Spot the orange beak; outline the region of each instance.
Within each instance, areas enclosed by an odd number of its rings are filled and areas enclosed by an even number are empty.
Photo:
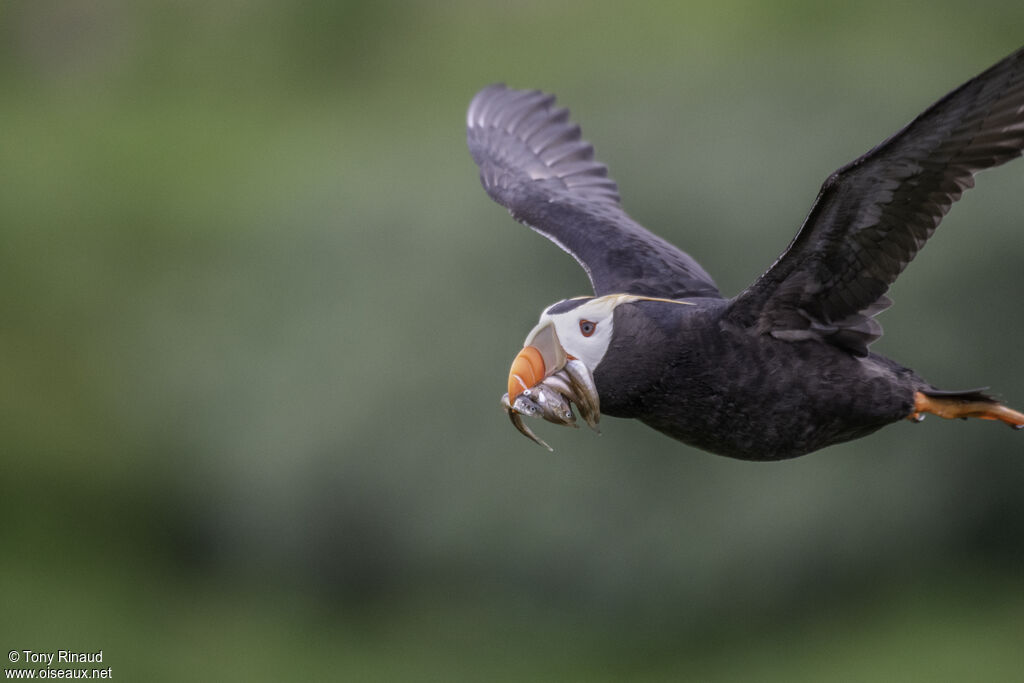
[[[514,402],[516,397],[526,389],[533,387],[544,379],[546,369],[543,357],[539,349],[531,344],[522,348],[513,361],[510,369],[508,381],[508,394],[510,402]]]
[[[559,342],[554,326],[546,321],[537,325],[527,338],[524,345],[515,358],[509,371],[508,384],[508,394],[510,403],[514,403],[515,399],[526,389],[534,387],[549,375],[561,369],[566,364],[567,356]]]

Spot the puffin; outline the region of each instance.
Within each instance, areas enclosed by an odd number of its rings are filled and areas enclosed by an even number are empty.
[[[707,271],[687,253],[636,223],[621,206],[618,188],[565,108],[556,107],[554,95],[493,84],[474,96],[467,111],[467,141],[485,192],[518,220],[568,252],[586,272],[594,293],[560,300],[544,309],[513,360],[502,405],[519,432],[550,449],[525,423],[523,417],[541,417],[556,424],[576,426],[575,410],[595,430],[601,415],[638,420],[673,439],[714,454],[756,462],[792,458],[867,435],[900,420],[921,421],[925,415],[994,420],[1022,430],[1024,416],[981,389],[955,391],[940,389],[900,363],[868,350],[883,331],[875,316],[892,303],[885,293],[934,232],[953,203],[974,185],[974,174],[1021,156],[1024,145],[1024,51],[1023,47],[938,100],[894,135],[827,177],[794,239],[769,268],[751,285],[731,298],[723,296]]]

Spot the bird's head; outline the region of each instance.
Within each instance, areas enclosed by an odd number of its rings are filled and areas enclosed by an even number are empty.
[[[590,426],[596,429],[600,408],[600,398],[592,375],[605,357],[614,336],[615,311],[620,306],[639,301],[659,301],[685,305],[689,302],[626,294],[611,294],[597,297],[578,297],[561,301],[546,308],[513,361],[508,376],[508,393],[503,399],[503,404],[518,429],[532,439],[544,445],[522,422],[518,415],[539,416],[559,424],[575,424],[566,401],[574,402],[581,415]]]
[[[626,299],[627,295],[611,295],[602,297],[579,297],[561,301],[546,308],[541,315],[538,323],[528,335],[522,348],[513,361],[508,378],[508,395],[512,403],[523,392],[563,369],[568,361],[577,359],[591,376],[606,353],[612,338],[614,309]]]

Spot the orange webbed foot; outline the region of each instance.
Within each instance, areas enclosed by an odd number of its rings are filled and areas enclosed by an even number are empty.
[[[1024,414],[994,401],[941,396],[929,396],[919,391],[915,393],[914,411],[906,418],[916,422],[921,421],[927,412],[948,419],[959,418],[963,419],[972,418],[1001,421],[1015,429],[1024,429]]]

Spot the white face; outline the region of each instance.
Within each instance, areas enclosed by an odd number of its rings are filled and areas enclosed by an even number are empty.
[[[546,311],[541,315],[539,323],[527,337],[525,344],[531,344],[536,336],[549,325],[554,328],[558,341],[565,353],[581,360],[591,372],[595,370],[607,351],[612,337],[613,329],[613,315],[615,307],[622,303],[637,300],[635,296],[616,294],[591,299],[567,311],[551,314]]]

